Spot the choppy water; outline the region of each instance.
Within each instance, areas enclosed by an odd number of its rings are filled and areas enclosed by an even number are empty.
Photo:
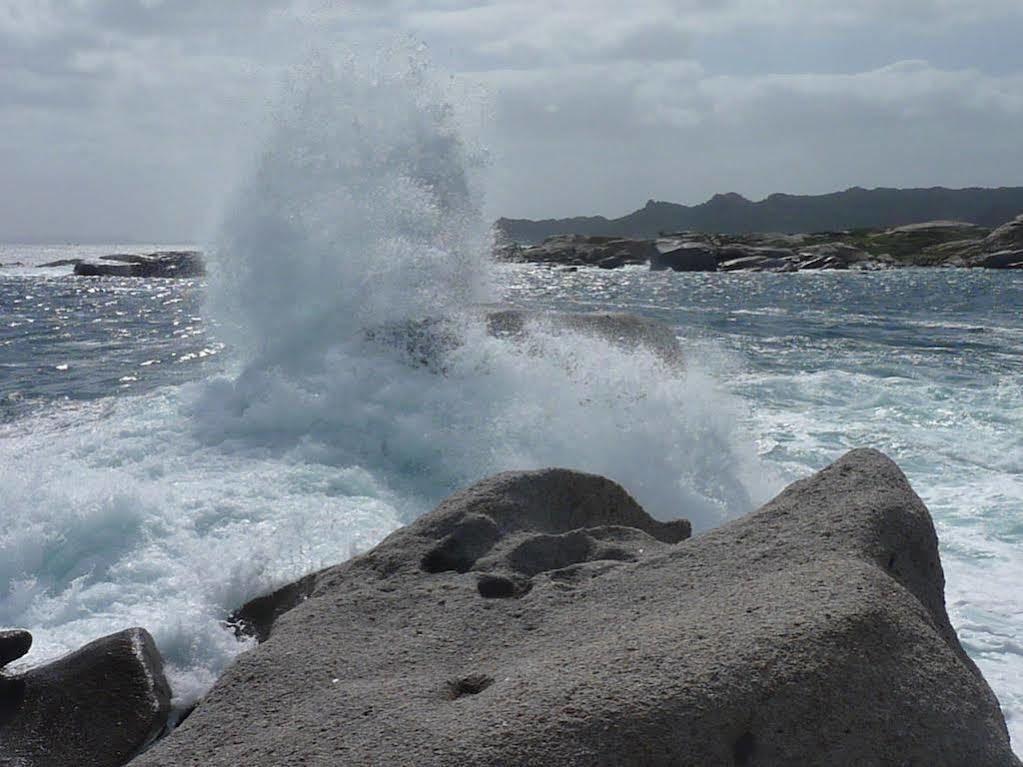
[[[0,281],[0,625],[23,625],[36,635],[32,660],[42,660],[129,625],[149,627],[166,658],[179,704],[199,696],[242,647],[221,624],[228,612],[253,596],[364,549],[464,484],[499,470],[558,465],[604,474],[622,483],[657,517],[689,516],[700,531],[756,507],[791,481],[862,445],[883,449],[899,462],[935,515],[943,547],[950,613],[964,643],[999,695],[1018,743],[1023,736],[1023,395],[1023,275],[959,271],[711,275],[589,270],[575,273],[487,263],[474,172],[478,152],[460,136],[445,98],[415,52],[386,52],[374,62],[321,62],[276,115],[279,123],[213,243],[210,280],[174,282],[72,277],[68,268],[39,270],[36,263],[83,254],[77,248],[0,246]],[[623,351],[587,337],[538,333],[528,348],[490,337],[460,309],[494,299],[555,309],[627,310],[673,324],[687,352],[686,370],[675,372],[645,350]],[[451,316],[464,343],[444,359],[443,376],[367,339],[366,329],[438,315]]]

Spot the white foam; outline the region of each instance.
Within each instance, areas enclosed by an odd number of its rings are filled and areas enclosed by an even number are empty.
[[[221,624],[230,611],[252,597],[317,568],[343,561],[458,487],[495,471],[555,465],[606,474],[623,484],[660,517],[690,516],[700,529],[747,510],[773,490],[740,427],[743,407],[696,364],[678,374],[645,350],[621,351],[593,338],[537,329],[529,345],[494,339],[461,309],[492,297],[485,283],[487,249],[472,172],[482,154],[460,138],[454,108],[414,47],[399,45],[366,62],[348,55],[320,59],[291,86],[268,145],[241,186],[213,251],[209,313],[234,350],[233,372],[219,379],[130,399],[108,400],[14,423],[0,444],[0,479],[6,511],[0,525],[0,623],[30,628],[37,642],[28,662],[42,661],[112,631],[139,624],[151,630],[168,661],[176,697],[182,706],[201,694],[242,647]],[[444,315],[461,343],[437,369],[411,364],[398,349],[366,341],[367,328]]]

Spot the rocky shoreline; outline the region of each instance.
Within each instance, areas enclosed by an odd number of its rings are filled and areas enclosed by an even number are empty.
[[[648,265],[651,270],[716,272],[721,271],[788,272],[822,270],[853,270],[872,271],[916,266],[958,268],[1023,269],[1023,214],[992,231],[966,222],[934,221],[884,230],[859,230],[805,234],[752,234],[732,235],[689,232],[666,234],[651,240],[569,234],[550,237],[537,245],[522,246],[516,243],[503,243],[494,250],[499,261],[537,263],[568,268],[591,267],[614,269],[630,265]]]
[[[622,487],[605,478],[558,469],[497,475],[458,493],[366,554],[313,575],[245,606],[234,617],[236,629],[259,636],[259,647],[239,657],[181,726],[139,756],[167,720],[169,694],[152,640],[141,628],[99,641],[65,659],[22,674],[0,675],[0,763],[29,767],[119,767],[129,761],[138,767],[324,765],[596,766],[913,764],[1018,767],[997,701],[948,622],[937,539],[929,513],[895,464],[876,451],[858,450],[788,489],[760,510],[693,539],[685,519],[658,521],[647,515]],[[25,632],[0,633],[0,665],[23,656],[31,642]]]
[[[193,278],[205,276],[206,269],[203,254],[197,251],[160,251],[155,253],[141,254],[113,254],[102,256],[97,260],[91,260],[75,258],[58,260],[42,264],[37,268],[50,268],[66,266],[73,266],[75,276],[100,277],[176,278]]]

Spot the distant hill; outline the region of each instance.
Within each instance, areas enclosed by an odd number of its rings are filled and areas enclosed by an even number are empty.
[[[952,190],[943,188],[917,189],[865,189],[856,187],[842,192],[816,196],[774,194],[759,202],[753,202],[737,194],[718,194],[705,203],[693,206],[651,200],[641,209],[621,218],[584,217],[535,221],[524,219],[499,219],[495,226],[510,240],[522,243],[534,243],[556,234],[577,234],[653,238],[660,233],[689,230],[735,234],[758,232],[816,232],[866,228],[887,228],[935,220],[957,220],[994,228],[1023,212],[1023,187],[989,189],[975,188]]]

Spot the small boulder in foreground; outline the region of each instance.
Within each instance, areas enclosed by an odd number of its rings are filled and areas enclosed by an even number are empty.
[[[131,629],[96,641],[52,663],[15,675],[0,675],[0,765],[7,767],[122,767],[162,732],[168,720],[171,693],[163,672],[163,662],[149,633],[142,629]]]
[[[887,765],[1017,767],[997,700],[958,640],[946,614],[937,539],[929,513],[896,465],[878,452],[861,449],[788,489],[763,509],[689,541],[686,522],[656,522],[610,480],[561,470],[502,474],[463,490],[365,555],[316,575],[294,608],[274,614],[264,644],[240,657],[181,728],[137,760],[139,767],[329,765],[524,767],[750,767]]]

